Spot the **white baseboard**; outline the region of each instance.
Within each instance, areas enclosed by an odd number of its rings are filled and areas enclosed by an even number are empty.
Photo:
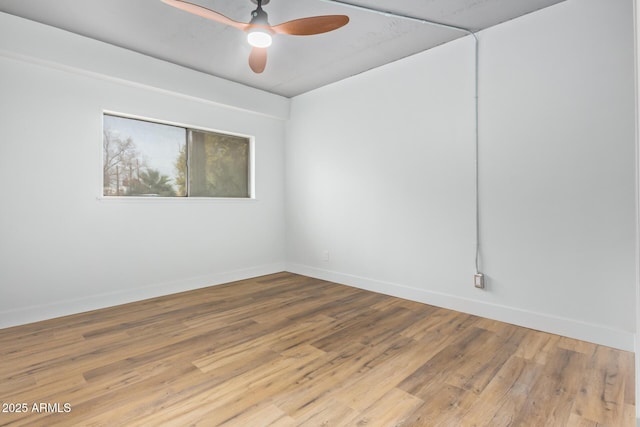
[[[118,305],[171,294],[192,290],[284,271],[285,263],[275,263],[255,267],[216,273],[210,275],[194,277],[183,280],[161,283],[143,287],[110,293],[104,293],[84,298],[54,302],[50,304],[45,304],[0,311],[0,329],[54,318]]]
[[[342,273],[299,264],[287,263],[286,270],[290,272],[330,281],[367,290],[437,306],[529,328],[632,352],[634,351],[635,333],[611,329],[604,326],[567,318],[540,313],[468,299],[448,294],[434,292],[379,280]]]
[[[150,286],[110,293],[105,293],[89,297],[0,311],[0,329],[122,304],[190,290],[286,271],[424,303],[564,336],[633,352],[635,336],[630,332],[617,330],[581,321],[463,298],[448,294],[439,293],[364,277],[337,272],[304,265],[288,263],[275,263],[255,267],[190,278],[183,280],[161,283]]]

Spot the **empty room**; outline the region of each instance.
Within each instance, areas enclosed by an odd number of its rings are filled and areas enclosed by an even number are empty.
[[[636,388],[640,259],[638,252],[638,45],[636,0],[233,0],[0,0],[0,324],[0,426],[640,426]]]

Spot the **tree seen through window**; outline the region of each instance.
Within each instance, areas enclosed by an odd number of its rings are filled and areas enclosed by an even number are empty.
[[[201,197],[231,197],[250,198],[250,138],[198,130],[105,114],[103,132],[103,196]]]

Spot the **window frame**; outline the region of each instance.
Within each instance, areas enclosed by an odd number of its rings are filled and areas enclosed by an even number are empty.
[[[100,184],[98,200],[119,201],[144,202],[151,201],[176,202],[190,201],[187,203],[200,202],[244,202],[257,200],[255,187],[255,136],[229,131],[224,131],[198,126],[189,125],[184,123],[113,111],[114,110],[102,110],[101,114],[100,135],[100,166],[98,170],[100,174],[99,180]],[[149,123],[172,126],[185,129],[185,143],[187,147],[187,159],[189,158],[189,130],[225,135],[244,138],[248,140],[248,163],[247,173],[248,197],[226,197],[204,196],[144,196],[104,195],[104,177],[103,173],[104,161],[104,115],[114,116],[121,118],[149,122]],[[188,175],[190,166],[187,160],[187,175],[186,180],[189,181]]]

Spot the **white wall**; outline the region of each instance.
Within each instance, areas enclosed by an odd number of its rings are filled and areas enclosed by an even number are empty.
[[[473,45],[469,37],[294,98],[287,130],[286,163],[287,261],[290,270],[633,351],[635,316],[634,98],[632,0],[570,0],[480,33],[480,167],[482,271],[487,275],[487,290],[473,289],[474,256]],[[324,250],[329,250],[329,261],[322,260]]]
[[[200,74],[160,61],[5,14],[0,14],[0,180],[3,184],[0,206],[0,327],[13,325],[283,270],[284,266],[283,176],[284,125],[290,100]],[[200,127],[227,131],[255,136],[257,200],[218,201],[212,200],[99,200],[101,190],[102,110],[108,110]]]

